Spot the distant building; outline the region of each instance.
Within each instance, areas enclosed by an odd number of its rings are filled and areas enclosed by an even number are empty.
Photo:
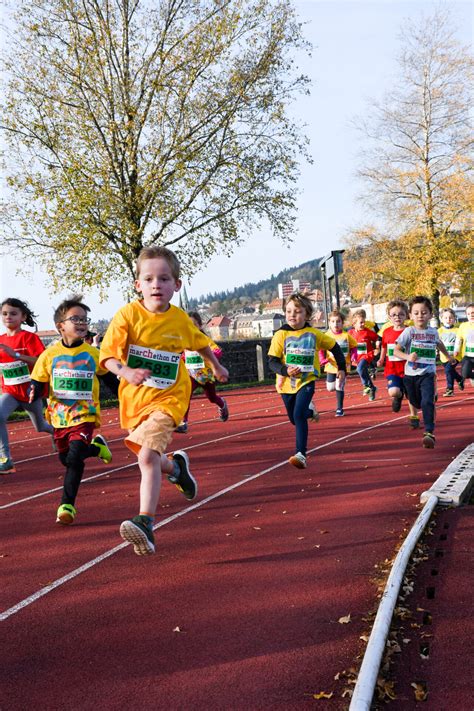
[[[293,279],[289,282],[284,284],[280,283],[278,285],[278,294],[280,299],[283,299],[289,296],[293,293],[298,292],[304,293],[308,291],[311,291],[312,287],[310,282],[305,282],[298,279]]]
[[[272,337],[275,331],[281,327],[285,320],[283,314],[279,313],[274,313],[272,314],[262,314],[254,316],[252,324],[253,330],[256,336],[261,338]]]
[[[231,330],[230,331],[230,335],[234,338],[253,338],[256,334],[253,327],[253,321],[256,315],[252,313],[250,314],[242,314],[235,317],[233,321]]]
[[[40,339],[45,347],[49,346],[52,342],[58,340],[60,336],[57,330],[43,330],[41,331],[37,331],[37,335]]]
[[[231,324],[231,320],[226,316],[214,316],[209,320],[205,326],[207,331],[209,335],[214,341],[222,339],[228,339],[230,334],[229,333],[229,329]]]
[[[268,303],[263,305],[262,314],[267,314],[282,313],[282,300],[279,296]]]

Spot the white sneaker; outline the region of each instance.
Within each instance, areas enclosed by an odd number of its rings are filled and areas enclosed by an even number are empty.
[[[309,407],[308,405],[310,412],[311,410],[312,414],[310,418],[307,418],[315,422],[319,422],[320,416],[316,409],[316,408],[313,402],[310,402]]]
[[[296,454],[291,456],[288,461],[291,464],[297,468],[302,469],[306,468],[307,466],[306,458],[301,452],[297,452]]]

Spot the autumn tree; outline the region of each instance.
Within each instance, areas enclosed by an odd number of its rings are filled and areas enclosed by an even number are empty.
[[[364,155],[359,173],[366,187],[363,197],[368,208],[382,216],[384,227],[366,226],[353,232],[349,240],[350,249],[346,255],[347,278],[349,286],[361,298],[368,284],[373,298],[393,297],[397,293],[408,295],[418,290],[431,295],[437,309],[442,282],[466,281],[471,273],[473,241],[472,222],[473,191],[472,172],[472,130],[469,119],[471,103],[472,61],[470,53],[457,41],[446,11],[438,10],[418,24],[408,22],[402,34],[398,81],[381,103],[374,102],[368,112],[370,118],[358,124],[365,134]]]
[[[298,92],[306,91],[307,79],[298,74],[293,62],[297,51],[305,47],[300,27],[288,0],[27,0],[19,0],[4,66],[6,81],[2,123],[8,145],[5,167],[10,193],[3,205],[3,220],[10,226],[5,245],[26,260],[33,259],[47,269],[54,287],[98,286],[104,296],[113,280],[128,285],[133,278],[133,264],[141,248],[153,244],[167,245],[177,252],[188,275],[217,251],[229,253],[250,234],[254,240],[262,223],[269,224],[276,236],[288,240],[295,217],[295,184],[299,158],[306,155],[306,141],[299,126],[287,116],[287,107]]]

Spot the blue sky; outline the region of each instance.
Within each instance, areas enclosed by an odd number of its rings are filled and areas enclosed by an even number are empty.
[[[194,296],[264,279],[280,270],[323,255],[331,250],[342,247],[344,235],[349,229],[369,219],[356,199],[360,187],[355,177],[358,155],[363,147],[360,136],[351,124],[354,116],[370,111],[370,100],[381,98],[389,88],[397,70],[395,58],[400,45],[399,32],[405,18],[416,19],[422,13],[429,14],[436,6],[427,0],[373,0],[365,3],[354,0],[299,0],[294,3],[301,21],[305,23],[305,35],[313,45],[312,58],[300,57],[300,67],[312,80],[311,96],[299,98],[292,111],[307,124],[306,132],[310,139],[310,150],[314,160],[313,165],[302,165],[298,187],[299,191],[297,230],[289,247],[278,242],[266,231],[257,233],[229,258],[217,255],[201,268],[192,280],[186,283],[187,295]],[[29,278],[14,276],[14,262],[10,259],[3,264],[0,274],[1,297],[14,296],[27,299],[38,315],[39,328],[52,328],[51,317],[54,306],[64,295],[50,295],[44,276],[36,267]],[[472,45],[473,7],[471,2],[446,2],[437,3],[452,8],[452,18],[462,42]],[[119,289],[102,305],[94,294],[85,293],[85,301],[93,308],[92,318],[110,318],[124,302]]]

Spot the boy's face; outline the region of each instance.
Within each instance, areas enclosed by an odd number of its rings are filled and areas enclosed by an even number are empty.
[[[87,333],[89,319],[86,312],[82,307],[74,306],[67,311],[62,321],[56,325],[61,336],[66,343],[71,343],[79,339],[84,339]]]
[[[154,313],[162,313],[168,310],[171,299],[174,293],[178,291],[181,287],[181,280],[175,278],[172,273],[171,268],[167,260],[161,257],[146,259],[141,262],[140,268],[140,272],[135,282],[135,289],[143,294],[143,302],[146,309]]]
[[[454,325],[455,321],[455,317],[449,312],[444,312],[441,319],[442,323],[445,327],[450,327]]]
[[[407,315],[404,309],[399,307],[393,307],[389,313],[389,319],[395,328],[398,328],[402,326],[407,317]]]
[[[338,316],[331,316],[329,320],[329,327],[332,331],[337,332],[343,331],[342,330],[342,321],[340,317]]]
[[[354,326],[356,330],[363,330],[365,326],[365,318],[361,316],[357,316],[354,320]]]
[[[474,307],[469,307],[466,311],[466,315],[467,319],[470,323],[474,323]]]
[[[306,321],[308,317],[305,309],[301,305],[294,301],[290,301],[286,306],[285,313],[287,323],[294,329],[299,329],[303,328]]]
[[[412,320],[416,328],[423,329],[427,327],[432,316],[432,312],[425,304],[421,303],[417,303],[412,306],[410,314]]]

